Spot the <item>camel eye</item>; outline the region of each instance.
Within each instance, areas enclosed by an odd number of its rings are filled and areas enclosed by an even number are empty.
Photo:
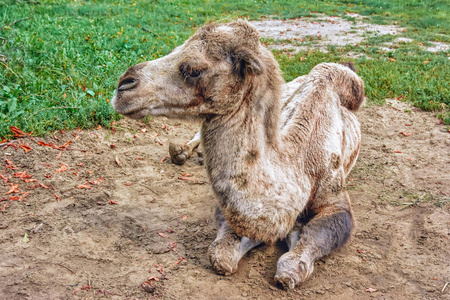
[[[200,76],[202,72],[202,70],[200,70],[193,68],[186,63],[184,63],[180,65],[179,69],[184,78],[187,79],[190,77],[190,78],[194,78]]]
[[[197,70],[192,70],[189,74],[190,77],[198,77],[201,73],[201,71]]]

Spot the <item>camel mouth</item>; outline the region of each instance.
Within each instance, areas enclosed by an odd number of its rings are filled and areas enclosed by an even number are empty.
[[[132,119],[137,119],[135,120],[141,119],[149,115],[150,115],[148,109],[144,108],[139,108],[134,110],[124,113],[121,114],[124,115],[124,116]]]

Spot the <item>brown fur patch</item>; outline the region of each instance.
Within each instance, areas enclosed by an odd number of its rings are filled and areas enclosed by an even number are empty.
[[[253,149],[249,151],[245,157],[245,161],[250,164],[253,164],[259,159],[260,155],[259,151],[255,149]]]
[[[246,188],[248,184],[247,176],[249,176],[245,173],[240,173],[236,175],[231,177],[231,181],[240,189]]]
[[[331,165],[333,169],[338,169],[341,164],[341,160],[340,156],[334,153],[332,153],[331,158]]]

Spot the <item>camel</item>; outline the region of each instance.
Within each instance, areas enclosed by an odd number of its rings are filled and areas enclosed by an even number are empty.
[[[131,118],[138,119],[151,115],[182,119],[201,119],[202,123],[200,138],[203,147],[206,171],[218,203],[215,213],[218,235],[207,251],[213,267],[217,273],[227,275],[236,272],[239,260],[251,249],[263,243],[273,243],[278,240],[286,239],[289,250],[279,258],[275,278],[283,287],[292,289],[304,282],[312,273],[315,261],[345,244],[351,235],[354,224],[349,196],[345,184],[346,177],[356,162],[360,145],[360,125],[354,113],[364,100],[364,83],[351,66],[332,63],[322,63],[314,67],[308,75],[299,78],[285,89],[291,93],[282,103],[281,94],[284,81],[278,64],[270,51],[260,45],[258,32],[247,20],[222,24],[206,24],[183,44],[164,57],[132,66],[120,77],[117,92],[111,103],[117,112]]]

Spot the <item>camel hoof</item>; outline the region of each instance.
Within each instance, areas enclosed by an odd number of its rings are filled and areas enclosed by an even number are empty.
[[[233,245],[219,240],[218,242],[213,242],[210,246],[208,252],[211,263],[216,273],[227,276],[231,275],[237,271],[240,257],[240,245],[238,244]]]
[[[314,268],[313,264],[308,264],[300,259],[299,254],[289,253],[289,252],[281,256],[277,264],[277,270],[276,275],[274,279],[282,285],[286,289],[293,289],[300,284],[305,281],[311,274]]]
[[[179,146],[172,143],[170,143],[169,147],[169,151],[170,157],[173,163],[180,165],[184,164],[187,159],[190,157],[189,148],[187,145]]]

